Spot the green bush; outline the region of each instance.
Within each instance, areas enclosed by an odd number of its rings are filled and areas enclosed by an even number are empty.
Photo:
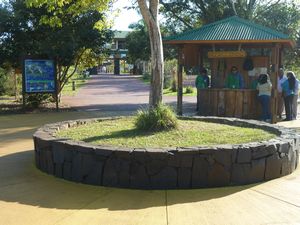
[[[145,81],[150,81],[151,76],[150,73],[144,72],[146,73],[143,73],[142,79]]]
[[[27,96],[26,97],[26,108],[29,109],[34,109],[39,108],[39,107],[42,103],[46,101],[50,101],[52,97],[51,94],[40,94],[36,93],[38,94],[31,94]]]
[[[167,88],[172,88],[173,92],[177,91],[177,60],[175,59],[171,60],[166,60],[164,63],[164,71],[165,77],[164,86],[165,90]]]
[[[139,110],[135,119],[135,125],[138,130],[147,131],[157,131],[168,130],[177,128],[177,124],[178,124],[176,115],[175,114],[171,107],[161,104],[155,108],[151,108],[147,110]]]
[[[194,92],[194,88],[191,86],[187,86],[185,92],[185,93],[189,94]]]
[[[165,89],[171,88],[172,84],[172,77],[170,76],[166,76],[165,74],[164,78],[164,82],[163,87]]]
[[[0,95],[8,95],[12,96],[15,95],[15,83],[14,76],[13,72],[2,68],[0,68]],[[16,94],[20,95],[22,90],[21,76],[17,76],[17,87],[18,93]]]

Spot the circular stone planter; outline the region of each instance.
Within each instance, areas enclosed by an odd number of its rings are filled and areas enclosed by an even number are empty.
[[[184,118],[233,125],[239,126],[260,128],[276,134],[277,137],[268,141],[250,143],[235,145],[221,145],[210,147],[201,146],[184,148],[168,148],[154,149],[111,147],[96,145],[65,139],[56,138],[55,133],[59,130],[104,120],[105,119],[93,119],[69,121],[45,125],[34,134],[35,156],[36,166],[42,171],[67,180],[89,184],[114,187],[149,189],[170,189],[212,187],[247,184],[259,182],[276,178],[292,173],[297,168],[299,157],[299,145],[300,137],[293,130],[252,120],[244,120],[232,118],[208,117],[182,117]]]

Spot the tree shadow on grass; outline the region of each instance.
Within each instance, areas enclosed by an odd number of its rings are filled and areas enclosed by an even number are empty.
[[[137,129],[133,128],[135,129],[126,130],[122,130],[113,132],[110,134],[95,136],[88,138],[83,139],[84,142],[99,142],[103,140],[110,139],[115,139],[124,138],[129,139],[137,137],[144,137],[152,135],[158,132],[149,132],[141,131]]]
[[[250,185],[219,188],[184,190],[135,190],[94,186],[76,183],[63,180],[43,173],[37,169],[34,164],[34,150],[11,154],[0,158],[0,201],[9,202],[17,202],[21,204],[41,207],[45,208],[68,209],[107,209],[112,211],[119,210],[142,209],[170,205],[207,201],[213,199],[228,197],[239,192],[241,192],[253,187],[258,184]]]

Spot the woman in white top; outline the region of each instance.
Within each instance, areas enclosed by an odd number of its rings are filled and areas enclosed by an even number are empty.
[[[268,74],[260,74],[258,81],[257,88],[258,92],[258,97],[262,107],[262,114],[261,119],[264,121],[270,121],[271,117],[270,109],[270,105],[271,93],[272,85],[269,78]]]

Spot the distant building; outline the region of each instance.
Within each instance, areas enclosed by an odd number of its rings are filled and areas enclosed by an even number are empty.
[[[127,57],[128,49],[126,49],[126,38],[130,31],[115,31],[111,46],[111,58],[113,58],[114,62],[114,74],[120,74],[120,59],[124,59]]]

